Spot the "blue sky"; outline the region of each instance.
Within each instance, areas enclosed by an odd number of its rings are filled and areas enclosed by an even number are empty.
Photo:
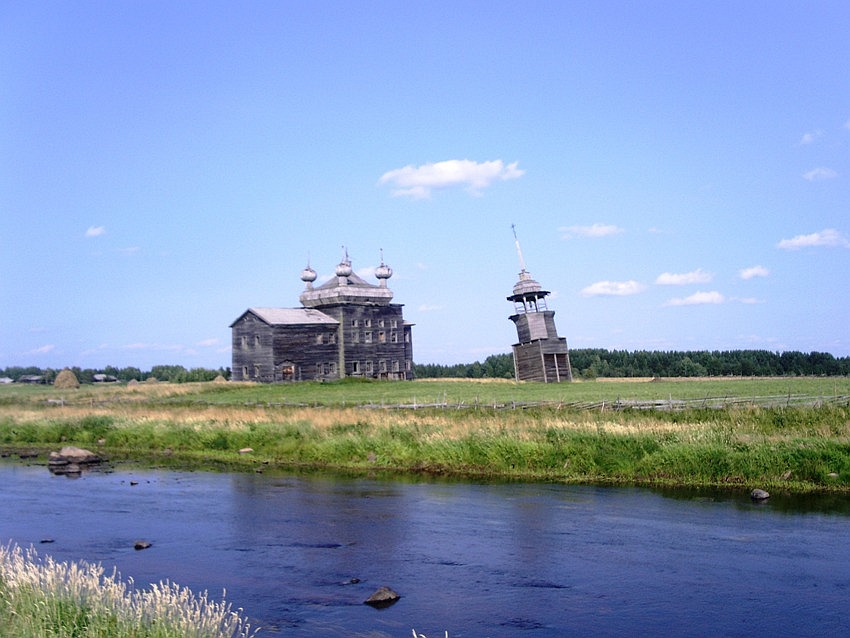
[[[414,327],[414,358],[421,363],[464,363],[509,350],[516,337],[507,300],[520,269],[510,225],[515,223],[528,270],[548,291],[560,334],[575,348],[690,350],[743,349],[823,351],[850,356],[850,37],[850,2],[831,2],[206,2],[6,0],[0,10],[0,365],[103,367],[167,364],[210,367],[230,366],[230,323],[248,307],[297,307],[307,260],[321,277],[331,275],[346,245],[355,269],[369,279],[382,254],[395,273],[389,284]]]

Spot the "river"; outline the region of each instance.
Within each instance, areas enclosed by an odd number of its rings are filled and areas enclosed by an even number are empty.
[[[259,636],[409,637],[413,628],[431,638],[449,634],[452,638],[669,635],[674,636],[818,636],[847,634],[850,623],[850,510],[847,497],[772,497],[766,504],[752,504],[747,494],[541,484],[436,482],[283,474],[182,472],[118,467],[112,472],[90,472],[76,479],[51,475],[45,466],[5,462],[0,464],[3,513],[0,519],[0,542],[12,541],[58,559],[99,562],[142,585],[167,579],[218,598],[225,589],[227,600],[264,628]],[[395,589],[402,599],[384,610],[362,604],[382,584]],[[135,551],[135,540],[150,540],[150,549]]]

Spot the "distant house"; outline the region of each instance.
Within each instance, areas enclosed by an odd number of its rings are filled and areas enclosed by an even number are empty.
[[[23,375],[16,380],[17,383],[40,384],[47,383],[44,377],[40,375]]]
[[[92,381],[95,383],[113,383],[118,382],[118,378],[112,375],[99,373],[92,376]]]
[[[349,377],[384,379],[412,379],[412,324],[406,323],[403,316],[403,305],[391,303],[393,295],[386,282],[392,275],[392,269],[382,262],[374,271],[379,284],[369,283],[354,273],[347,254],[336,267],[334,277],[318,287],[313,286],[318,274],[308,265],[300,275],[306,287],[300,296],[301,308],[248,308],[230,326],[232,333],[232,381],[280,382],[310,380],[328,380]]]
[[[0,384],[10,384],[14,382],[13,378],[7,377],[0,377]]]

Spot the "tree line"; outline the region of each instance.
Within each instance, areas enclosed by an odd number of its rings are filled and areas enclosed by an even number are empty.
[[[74,373],[80,383],[92,383],[104,380],[126,382],[133,381],[145,381],[151,378],[161,381],[176,383],[211,381],[220,376],[230,379],[230,368],[209,369],[205,368],[196,368],[188,369],[180,365],[155,365],[148,371],[143,371],[136,367],[129,367],[119,368],[112,366],[97,369],[73,367],[68,368]],[[60,370],[51,368],[27,367],[8,367],[0,370],[0,377],[10,378],[14,381],[18,381],[28,378],[39,378],[37,382],[51,384]]]
[[[804,353],[797,351],[775,352],[764,350],[704,351],[637,351],[594,349],[572,349],[569,354],[574,378],[593,379],[600,377],[692,377],[717,376],[850,376],[850,357],[836,357],[829,353],[821,352]],[[511,354],[490,355],[482,362],[449,365],[431,364],[416,364],[413,369],[417,378],[514,378],[513,358]]]
[[[692,377],[717,376],[850,376],[850,357],[836,357],[829,353],[819,352],[804,353],[797,351],[775,352],[763,350],[703,351],[637,351],[594,349],[572,349],[569,354],[574,378],[591,380],[600,377]],[[211,381],[219,376],[230,379],[230,368],[186,368],[180,365],[158,365],[145,372],[135,367],[118,368],[113,366],[98,369],[71,367],[70,369],[81,383],[94,383],[100,374],[110,380],[126,382],[133,380],[144,381],[150,378],[174,383]],[[414,364],[415,378],[514,378],[513,355],[506,353],[488,356],[484,361],[456,364]],[[41,382],[52,383],[59,371],[51,368],[25,367],[8,367],[0,370],[0,376],[18,381],[26,377],[40,377]]]

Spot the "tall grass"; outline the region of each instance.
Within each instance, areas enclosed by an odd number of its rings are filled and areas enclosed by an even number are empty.
[[[83,638],[249,638],[256,635],[239,609],[235,611],[223,599],[219,602],[210,600],[205,592],[197,596],[188,589],[169,582],[162,582],[145,589],[135,589],[132,579],[123,582],[117,573],[105,574],[103,566],[81,562],[56,562],[50,556],[40,557],[32,547],[25,551],[16,545],[0,546],[0,635],[18,638],[41,638],[48,636]]]

